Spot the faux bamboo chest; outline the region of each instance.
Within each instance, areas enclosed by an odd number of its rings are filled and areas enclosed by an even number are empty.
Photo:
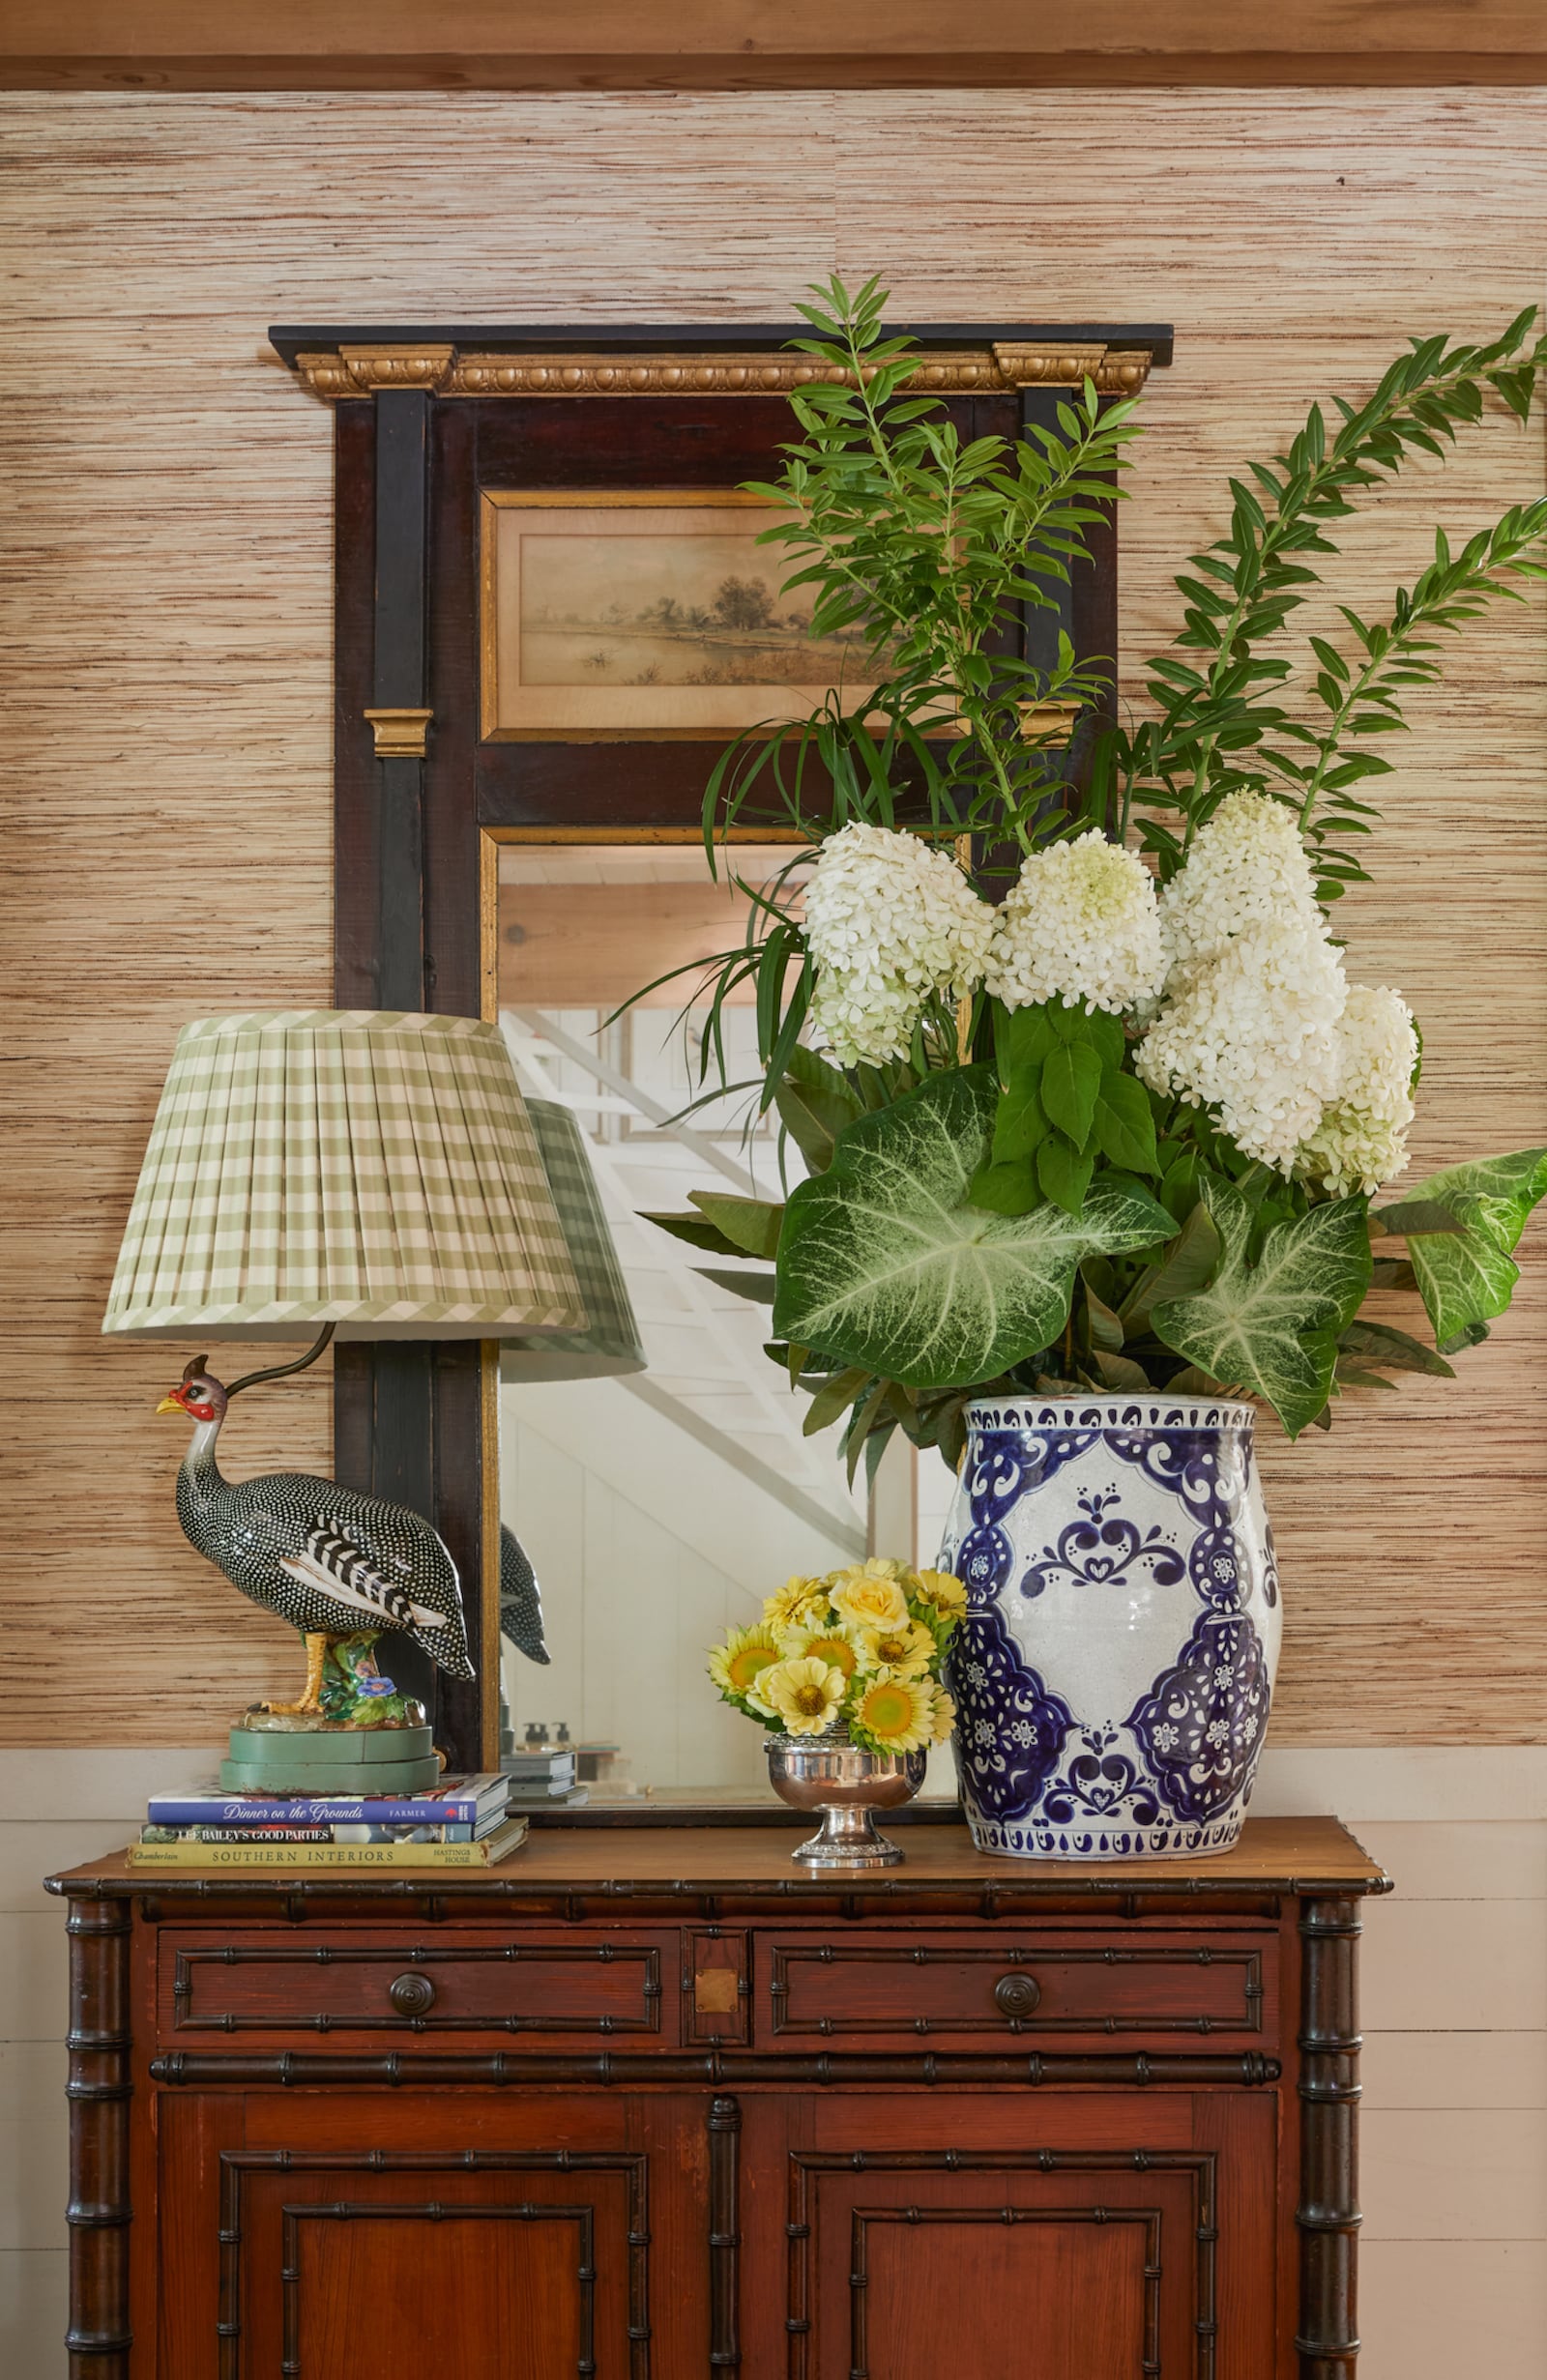
[[[1236,1851],[1209,1860],[1086,1869],[982,1858],[956,1827],[908,1827],[906,1866],[882,1876],[801,1876],[783,1828],[549,1830],[493,1873],[340,1878],[292,1873],[134,1877],[111,1859],[59,1876],[72,1936],[73,2375],[113,2380],[412,2380],[430,2368],[470,2380],[1001,2380],[1011,2369],[1083,2380],[1332,2380],[1355,2367],[1357,1954],[1361,1901],[1386,1880],[1333,1820],[1255,1820]]]

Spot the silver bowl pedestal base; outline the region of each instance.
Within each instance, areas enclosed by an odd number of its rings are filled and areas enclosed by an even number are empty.
[[[903,1861],[904,1852],[877,1830],[875,1812],[898,1808],[915,1798],[923,1784],[926,1762],[924,1751],[880,1756],[853,1744],[844,1731],[832,1730],[821,1736],[770,1738],[766,1747],[771,1784],[778,1797],[792,1808],[822,1815],[820,1831],[792,1851],[792,1860],[813,1870],[890,1867]]]

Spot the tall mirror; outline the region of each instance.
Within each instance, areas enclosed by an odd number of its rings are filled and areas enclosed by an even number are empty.
[[[696,973],[676,973],[741,942],[750,904],[722,870],[716,882],[697,839],[562,839],[539,833],[499,846],[497,1013],[553,1169],[589,1176],[605,1229],[589,1232],[598,1265],[586,1287],[593,1330],[562,1350],[505,1349],[500,1395],[500,1517],[527,1555],[540,1586],[547,1664],[504,1644],[504,1687],[513,1745],[567,1739],[593,1805],[770,1800],[760,1731],[718,1700],[705,1673],[705,1647],[756,1617],[763,1598],[793,1573],[820,1574],[880,1551],[911,1557],[919,1541],[933,1549],[951,1482],[937,1464],[919,1478],[911,1448],[896,1442],[871,1493],[848,1486],[832,1430],[803,1436],[806,1404],[764,1352],[770,1310],[714,1277],[716,1262],[644,1218],[686,1209],[696,1188],[778,1199],[803,1173],[799,1153],[744,1089],[702,1103],[697,1061],[707,1013]],[[726,1070],[733,1084],[759,1078],[751,989],[722,1014]],[[791,859],[789,844],[737,844],[734,873],[757,885]],[[642,985],[658,986],[618,1014]]]

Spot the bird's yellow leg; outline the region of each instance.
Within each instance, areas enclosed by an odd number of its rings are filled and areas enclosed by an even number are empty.
[[[310,1715],[321,1710],[320,1692],[327,1650],[333,1640],[329,1633],[306,1632],[305,1639],[306,1653],[306,1679],[303,1697],[297,1701],[289,1703],[269,1702],[263,1706],[272,1715]]]

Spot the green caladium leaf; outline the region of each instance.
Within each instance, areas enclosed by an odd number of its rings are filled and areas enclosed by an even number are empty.
[[[1102,1083],[1102,1064],[1096,1052],[1086,1042],[1066,1042],[1054,1049],[1041,1069],[1040,1101],[1049,1120],[1065,1134],[1077,1151],[1084,1152],[1089,1143]]]
[[[1547,1191],[1547,1150],[1537,1147],[1446,1168],[1412,1187],[1400,1203],[1404,1210],[1432,1202],[1463,1228],[1441,1233],[1408,1231],[1407,1251],[1440,1350],[1446,1353],[1476,1341],[1484,1324],[1506,1311],[1520,1271],[1511,1255],[1530,1214]]]
[[[776,1255],[784,1211],[782,1203],[760,1201],[723,1192],[689,1192],[690,1201],[712,1227],[724,1236],[738,1253],[771,1260]]]
[[[1174,1228],[1164,1209],[1140,1189],[1096,1186],[1077,1218],[1047,1202],[1022,1216],[996,1215],[969,1202],[969,1186],[988,1153],[998,1088],[991,1069],[980,1067],[939,1072],[885,1111],[860,1119],[840,1136],[828,1174],[799,1185],[789,1201],[779,1259],[774,1331],[823,1349],[833,1358],[916,1388],[962,1387],[988,1380],[1048,1346],[1065,1325],[1076,1266],[1086,1254],[1138,1252],[1169,1237]]]
[[[1338,1334],[1352,1322],[1370,1281],[1371,1262],[1365,1198],[1353,1197],[1315,1206],[1298,1220],[1277,1224],[1268,1234],[1255,1264],[1249,1257],[1254,1213],[1248,1202],[1231,1186],[1213,1182],[1204,1196],[1223,1246],[1211,1286],[1194,1295],[1155,1302],[1151,1325],[1165,1344],[1221,1381],[1233,1382],[1271,1404],[1292,1438],[1316,1417],[1328,1400],[1336,1365]]]
[[[1153,1109],[1145,1088],[1133,1076],[1108,1071],[1103,1075],[1095,1112],[1095,1137],[1098,1151],[1114,1165],[1134,1173],[1153,1175],[1159,1168]]]

